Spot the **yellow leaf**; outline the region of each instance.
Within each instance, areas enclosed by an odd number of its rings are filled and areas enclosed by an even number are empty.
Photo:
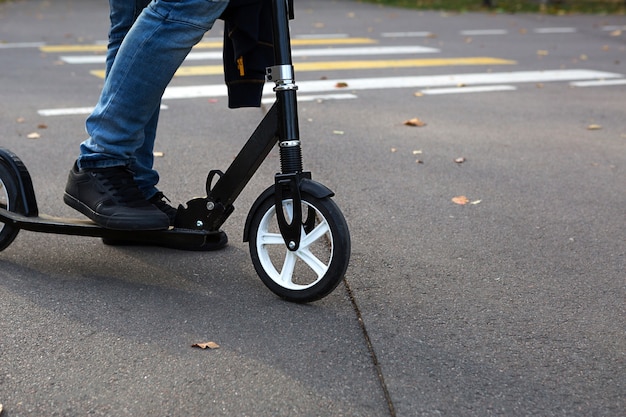
[[[154,151],[153,154],[154,157],[164,157],[164,152],[160,151]]]
[[[459,205],[465,205],[471,201],[465,196],[458,196],[453,198],[452,197],[452,202]]]
[[[337,82],[335,86],[337,88],[346,88],[348,87],[348,83],[344,82]]]
[[[207,342],[203,343],[197,343],[192,345],[192,347],[195,347],[203,349],[219,349],[220,347],[217,343],[213,342]]]
[[[602,129],[602,126],[597,124],[591,124],[586,128],[589,130],[598,130]]]
[[[537,55],[542,56],[546,56],[550,53],[546,50],[538,50],[537,53]]]
[[[425,126],[427,124],[418,118],[411,118],[413,119],[406,120],[404,123],[404,125],[408,126],[421,127]]]

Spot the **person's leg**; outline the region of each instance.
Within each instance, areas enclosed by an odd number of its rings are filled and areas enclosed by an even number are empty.
[[[129,165],[134,162],[136,152],[143,144],[144,138],[143,134],[144,128],[160,104],[161,96],[176,71],[194,45],[201,40],[205,32],[211,28],[229,1],[185,0],[155,0],[143,11],[122,42],[105,83],[99,102],[87,121],[87,128],[90,138],[81,144],[79,168],[92,168]]]
[[[115,216],[115,228],[138,227],[135,223],[140,215],[132,206],[136,203],[136,193],[128,191],[133,186],[137,190],[137,183],[131,177],[130,185],[124,167],[130,167],[137,162],[137,151],[144,146],[153,147],[154,143],[149,143],[144,134],[145,127],[158,109],[163,92],[176,71],[191,49],[211,27],[227,5],[229,1],[187,0],[154,0],[141,14],[123,40],[110,68],[99,102],[86,123],[90,138],[81,144],[81,153],[76,166],[70,174],[65,199],[66,203],[82,212],[99,224],[104,224]],[[107,177],[111,172],[102,169],[118,168],[114,174],[117,183],[125,185],[123,195],[113,187]],[[162,218],[151,223],[147,220],[141,222],[140,228],[162,227]],[[106,213],[100,213],[99,209],[104,200]],[[122,214],[116,212],[117,205],[123,210]],[[91,188],[98,188],[100,193],[93,193]],[[131,194],[133,200],[129,203],[128,198]],[[125,177],[120,182],[118,177]]]
[[[143,10],[152,0],[109,0],[110,10],[110,29],[108,39],[108,44],[106,60],[106,73],[108,74],[114,61],[116,55],[123,40],[135,21]]]
[[[135,180],[138,185],[147,198],[153,198],[158,191],[156,188],[159,178],[158,172],[153,168],[154,158],[153,154],[159,116],[160,106],[158,106],[144,128],[143,135],[144,136],[143,145],[136,152],[135,159],[129,168],[133,171]],[[106,75],[110,72],[112,66],[120,46],[123,40],[135,21],[143,10],[152,0],[136,0],[132,1],[124,0],[109,0],[110,6],[110,19],[111,23],[106,61]]]

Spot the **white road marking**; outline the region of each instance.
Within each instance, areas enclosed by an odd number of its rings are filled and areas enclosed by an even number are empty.
[[[526,71],[495,73],[475,73],[425,76],[363,78],[307,81],[298,82],[299,90],[303,93],[316,93],[338,91],[337,84],[346,85],[345,89],[351,92],[361,90],[408,88],[427,88],[450,87],[461,85],[492,85],[497,84],[504,85],[514,83],[575,81],[623,78],[622,74],[588,70],[573,70]],[[226,87],[222,84],[204,85],[171,87],[167,88],[163,97],[164,100],[206,97],[218,97],[227,95]],[[263,92],[268,95],[273,94],[273,84],[267,83]]]
[[[626,79],[614,79],[612,80],[603,80],[587,81],[571,82],[570,85],[577,87],[590,87],[609,86],[622,85],[626,85]]]
[[[517,89],[515,86],[507,85],[495,85],[491,86],[462,87],[446,88],[438,88],[421,90],[421,93],[425,95],[439,95],[448,94],[471,93],[498,92],[501,91],[513,91]]]
[[[91,114],[94,108],[93,106],[89,107],[82,107],[66,108],[46,109],[37,110],[39,115],[45,117],[61,116],[80,115],[86,115]],[[161,110],[167,110],[169,106],[161,105]]]
[[[420,31],[416,32],[391,32],[381,33],[381,37],[388,38],[409,37],[428,37],[433,36],[432,32],[423,31]]]
[[[92,105],[91,107],[60,108],[54,109],[44,109],[38,110],[38,115],[45,117],[70,116],[75,115],[90,115],[94,108]],[[298,95],[298,102],[324,101],[331,100],[341,100],[356,99],[359,97],[354,94],[344,93],[342,94],[330,94],[308,95]],[[263,104],[270,104],[275,101],[275,97],[267,96],[262,101]],[[161,110],[165,110],[169,107],[165,105],[161,105]]]
[[[471,36],[492,35],[503,35],[508,33],[508,31],[504,29],[486,29],[484,30],[464,30],[460,31],[460,34],[464,36]]]
[[[343,38],[347,38],[350,36],[347,34],[343,33],[339,33],[337,34],[305,34],[297,35],[293,36],[293,39],[328,39]]]
[[[539,34],[549,34],[570,33],[576,33],[578,29],[571,27],[549,27],[545,28],[537,28],[533,29],[533,32]]]
[[[38,114],[45,117],[56,116],[81,115],[88,114],[92,113],[94,106],[90,107],[84,107],[66,108],[46,109],[42,109],[38,110]]]
[[[329,100],[339,100],[356,99],[359,97],[354,94],[337,94],[315,95],[297,95],[298,102],[324,101]],[[265,104],[270,104],[275,101],[275,97],[268,97],[263,98],[262,103]]]
[[[612,31],[610,32],[617,30],[626,30],[626,25],[604,25],[606,26],[602,26],[602,30],[605,31]]]
[[[16,43],[0,43],[0,49],[8,49],[29,48],[37,48],[45,45],[45,43],[41,42],[18,42]]]

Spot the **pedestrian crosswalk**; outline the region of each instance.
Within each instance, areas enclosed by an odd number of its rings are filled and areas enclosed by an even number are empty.
[[[530,71],[517,70],[519,63],[506,57],[488,56],[441,56],[446,52],[436,47],[411,45],[393,40],[431,35],[427,32],[380,33],[377,37],[352,37],[346,34],[333,34],[293,38],[292,43],[292,52],[296,74],[320,72],[322,79],[310,79],[298,82],[300,92],[298,100],[341,100],[358,98],[359,91],[382,89],[419,89],[425,95],[514,91],[520,83],[570,82],[577,87],[626,84],[624,75],[610,72],[577,69]],[[174,77],[191,80],[191,85],[170,85],[163,96],[164,101],[206,97],[213,98],[226,96],[227,92],[223,82],[211,77],[223,74],[222,57],[222,39],[208,38],[196,45]],[[65,64],[80,67],[95,77],[103,80],[106,48],[104,41],[86,45],[39,45],[40,51],[56,57]],[[477,67],[485,70],[449,74],[449,68],[444,75],[407,75],[411,68],[457,67],[462,68]],[[85,106],[68,109],[43,109],[38,112],[45,116],[54,116],[89,113],[92,107]],[[483,36],[506,34],[504,30],[496,29],[459,31],[460,35]],[[533,33],[575,33],[574,28],[537,28]],[[378,74],[380,70],[393,70],[398,74],[390,76],[388,71],[383,75],[372,77],[372,71]],[[264,93],[270,101],[273,96],[272,85],[268,84]]]

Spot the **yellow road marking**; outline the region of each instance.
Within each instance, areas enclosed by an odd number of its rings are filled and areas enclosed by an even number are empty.
[[[292,39],[291,44],[295,46],[338,45],[374,44],[378,42],[370,38],[348,38],[331,38],[309,39]],[[40,51],[47,53],[60,53],[81,52],[83,53],[90,52],[99,53],[106,52],[107,48],[107,44],[86,44],[84,45],[49,45],[39,47]],[[220,41],[206,41],[197,44],[193,49],[215,49],[222,48],[224,42]]]
[[[441,58],[419,59],[389,60],[366,60],[344,61],[302,62],[294,63],[296,72],[347,70],[377,69],[400,68],[410,68],[440,66],[495,65],[513,65],[517,63],[516,61],[487,57],[467,57],[465,58]],[[223,75],[223,65],[208,65],[206,66],[189,66],[181,67],[176,73],[177,77],[190,76]],[[104,79],[104,70],[93,70],[91,74]]]

